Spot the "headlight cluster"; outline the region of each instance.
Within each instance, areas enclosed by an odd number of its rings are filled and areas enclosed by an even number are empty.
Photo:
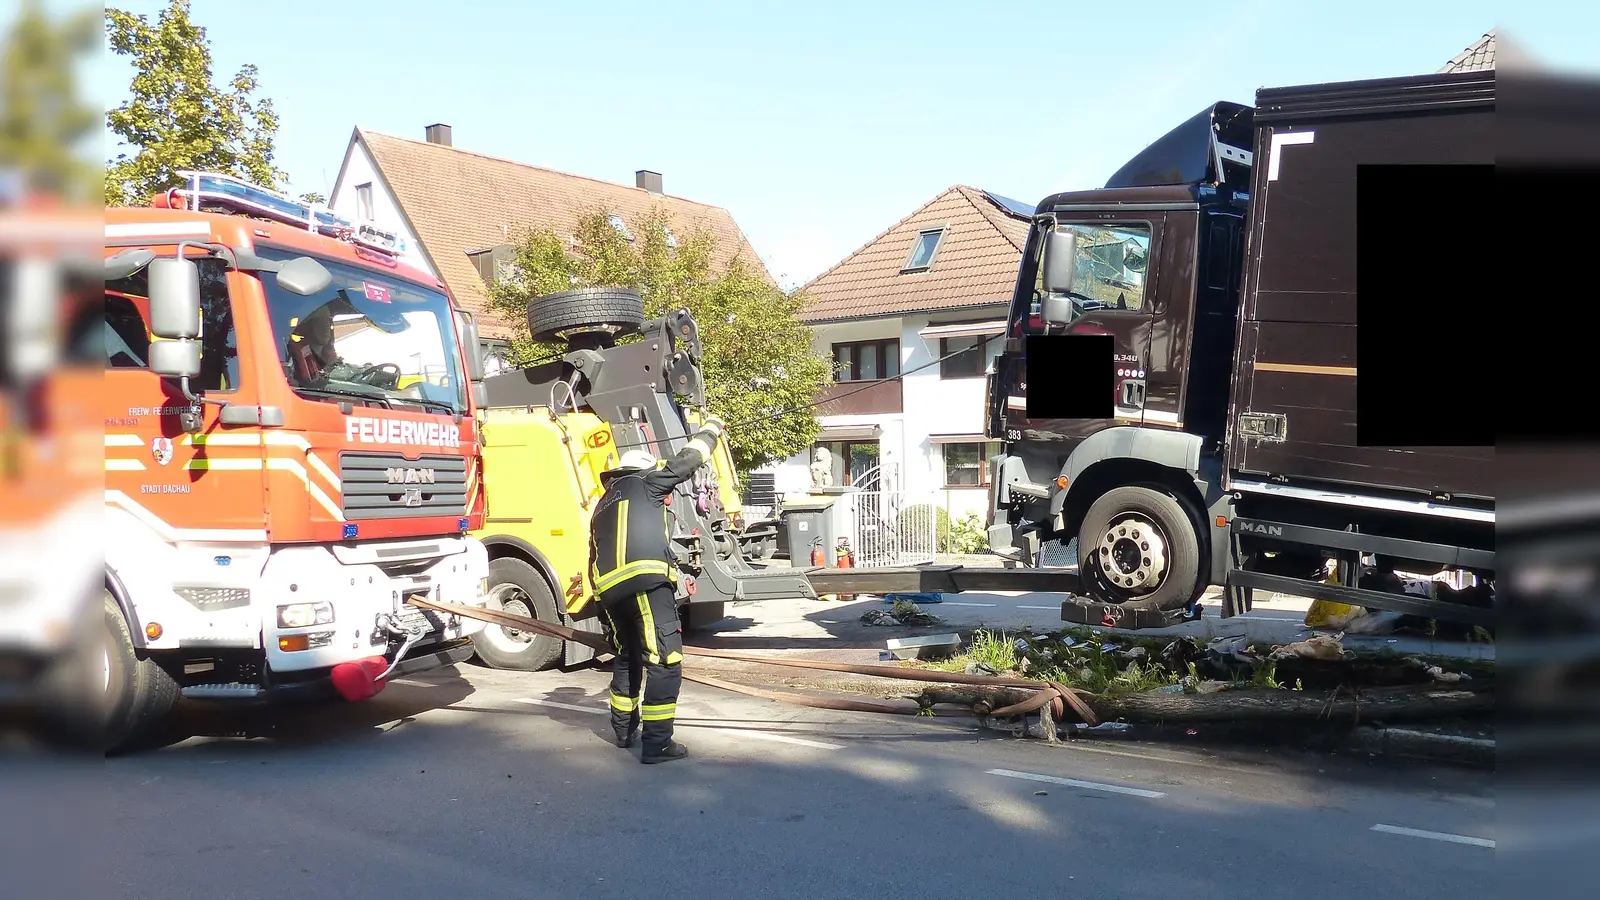
[[[325,601],[289,604],[277,607],[277,622],[279,628],[301,628],[333,623],[334,619],[332,604]]]

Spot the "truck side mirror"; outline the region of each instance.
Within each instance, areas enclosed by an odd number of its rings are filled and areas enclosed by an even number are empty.
[[[1072,290],[1074,283],[1077,253],[1077,234],[1073,229],[1052,230],[1047,239],[1043,262],[1043,287],[1048,294],[1067,294]]]
[[[200,296],[199,267],[191,260],[177,257],[152,260],[149,264],[148,274],[151,332],[155,337],[171,341],[193,340],[200,336]]]
[[[480,383],[486,378],[485,352],[475,317],[461,310],[458,315],[462,340],[466,351],[467,379],[470,383]]]
[[[198,376],[201,370],[201,342],[195,339],[156,340],[152,342],[149,349],[149,357],[150,369],[159,375],[170,378],[188,378]]]

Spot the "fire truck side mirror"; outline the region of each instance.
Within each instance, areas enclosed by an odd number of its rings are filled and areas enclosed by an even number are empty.
[[[190,339],[183,340],[156,340],[151,343],[149,353],[151,370],[162,376],[172,378],[186,378],[198,376],[201,370],[201,341]]]
[[[199,270],[196,263],[189,259],[175,257],[152,260],[148,268],[151,333],[156,337],[168,341],[186,341],[198,338],[200,334],[200,293]]]
[[[471,383],[482,383],[486,376],[485,352],[475,317],[464,311],[459,311],[458,316],[462,341],[464,346],[467,366],[467,380]]]

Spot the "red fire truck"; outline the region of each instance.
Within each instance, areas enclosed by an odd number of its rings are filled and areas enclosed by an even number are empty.
[[[420,610],[406,602],[416,596],[477,606],[485,603],[488,555],[470,531],[482,527],[484,505],[477,409],[483,375],[476,323],[456,306],[442,281],[400,261],[394,235],[221,174],[189,172],[184,184],[140,208],[108,209],[105,220],[104,532],[106,537],[103,611],[110,638],[102,669],[109,710],[108,744],[125,747],[163,718],[180,696],[219,701],[317,694],[364,700],[400,674],[465,660],[481,623]]]

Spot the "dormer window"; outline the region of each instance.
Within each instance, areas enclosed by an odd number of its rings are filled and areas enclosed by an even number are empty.
[[[621,216],[616,214],[612,214],[608,216],[608,223],[622,235],[627,240],[631,242],[634,238]]]
[[[670,249],[675,249],[679,245],[676,237],[670,228],[665,228],[663,229],[665,236],[665,244]]]
[[[914,241],[906,263],[901,272],[910,272],[923,271],[929,268],[947,231],[946,227],[927,229],[920,231]]]

